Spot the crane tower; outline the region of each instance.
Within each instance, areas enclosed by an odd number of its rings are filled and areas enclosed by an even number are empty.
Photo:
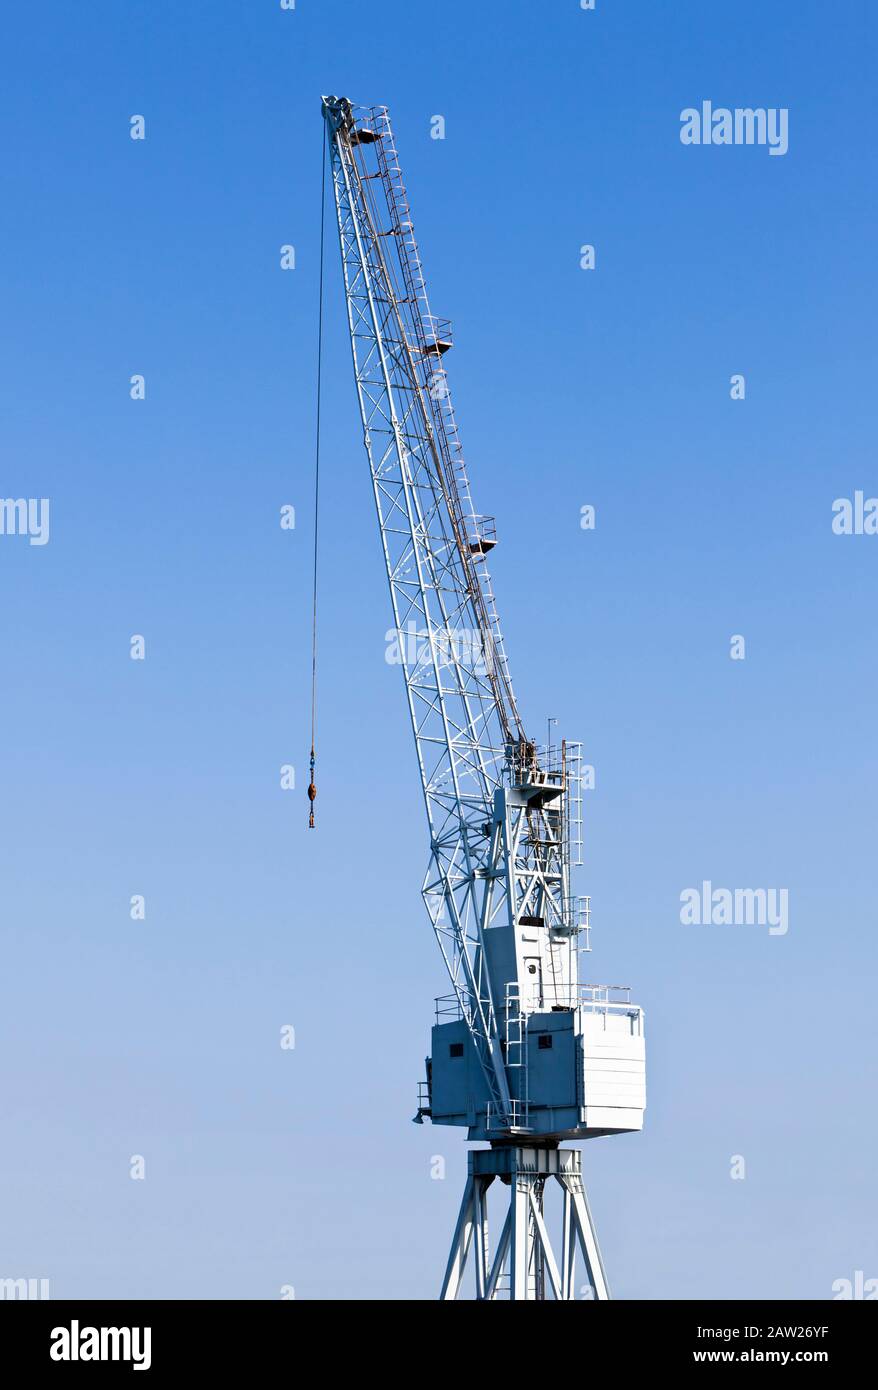
[[[446,357],[454,343],[450,323],[430,310],[407,194],[387,109],[325,96],[323,104],[356,385],[428,824],[431,850],[422,896],[445,961],[453,992],[439,999],[416,1121],[464,1127],[474,1147],[440,1297],[458,1298],[471,1253],[476,1299],[609,1298],[609,1290],[582,1179],[581,1152],[560,1143],[640,1130],[645,1106],[644,1019],[625,989],[580,984],[579,957],[588,948],[589,898],[571,894],[571,870],[581,862],[581,745],[528,738],[515,699],[486,558],[496,544],[494,520],[474,509],[448,385]],[[547,1194],[559,1187],[561,1240],[556,1252],[549,1235]],[[498,1238],[489,1244],[488,1190],[505,1194]],[[587,1284],[577,1285],[577,1252],[584,1259]]]

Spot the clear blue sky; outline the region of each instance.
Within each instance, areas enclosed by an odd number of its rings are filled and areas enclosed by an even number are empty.
[[[449,371],[477,506],[499,519],[493,570],[519,701],[538,736],[548,714],[585,743],[598,786],[586,799],[593,980],[630,983],[647,1016],[649,1110],[644,1133],[586,1146],[589,1189],[615,1293],[641,1297],[830,1297],[834,1279],[875,1275],[876,699],[876,538],[832,535],[832,500],[875,492],[875,15],[868,2],[612,3],[386,3],[132,0],[48,1],[6,15],[2,63],[2,495],[51,498],[50,544],[0,537],[3,765],[0,837],[2,1277],[50,1277],[54,1296],[279,1297],[435,1296],[466,1167],[460,1132],[410,1125],[442,965],[418,896],[427,845],[399,671],[383,661],[390,615],[345,337],[337,247],[327,262],[318,832],[308,833],[305,793],[279,790],[283,762],[307,784],[311,511],[322,92],[389,106],[434,306],[456,324]],[[679,893],[701,883],[790,889],[790,932],[680,925]],[[707,98],[715,105],[789,107],[790,149],[682,147],[679,112]],[[731,374],[746,374],[746,401],[729,400]],[[297,270],[279,270],[281,244],[296,245]],[[597,246],[597,270],[579,269],[581,244]],[[130,895],[146,895],[146,921],[130,921]],[[295,533],[277,524],[284,502],[298,508]],[[129,399],[131,374],[146,375],[147,400]],[[146,636],[146,661],[128,659],[133,633]],[[130,115],[146,116],[146,140],[129,139]],[[585,503],[597,506],[597,530],[579,529]],[[728,657],[735,633],[746,636],[746,661]],[[129,1179],[131,1155],[145,1157],[146,1180]],[[430,1179],[431,1155],[446,1157],[446,1180]],[[280,1050],[282,1025],[295,1025],[296,1050]],[[445,115],[446,140],[430,139],[432,115]],[[734,1154],[746,1158],[746,1181],[728,1176]]]

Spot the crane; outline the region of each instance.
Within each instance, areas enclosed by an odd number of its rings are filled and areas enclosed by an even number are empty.
[[[468,1174],[440,1297],[459,1298],[472,1252],[476,1300],[573,1300],[577,1295],[576,1259],[581,1252],[587,1277],[583,1297],[609,1298],[607,1280],[582,1179],[581,1151],[561,1142],[641,1130],[645,1105],[644,1016],[625,988],[580,984],[578,959],[589,943],[589,899],[571,892],[571,869],[581,863],[581,744],[549,739],[542,746],[527,735],[515,698],[487,560],[497,541],[495,519],[475,511],[449,389],[445,357],[454,345],[451,323],[431,313],[407,192],[387,109],[326,95],[322,103],[356,387],[429,833],[430,855],[421,893],[453,988],[439,1000],[415,1121],[464,1127],[469,1141]],[[495,1248],[489,1246],[488,1190],[508,1194]],[[560,1188],[561,1254],[549,1238],[547,1196]]]

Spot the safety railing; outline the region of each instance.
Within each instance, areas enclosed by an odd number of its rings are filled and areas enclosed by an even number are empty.
[[[592,1011],[614,1011],[625,1012],[640,1011],[630,1000],[630,987],[613,985],[557,984],[543,982],[543,997],[546,1008],[570,1009],[583,1008]]]
[[[590,951],[590,895],[575,895],[564,899],[564,913],[567,930],[579,936],[578,949],[582,951]]]
[[[467,540],[471,553],[476,556],[483,555],[495,547],[497,541],[496,520],[492,515],[474,514],[466,519],[467,535]]]
[[[435,1019],[437,1025],[444,1022],[461,1020],[464,1016],[459,997],[456,993],[435,997]]]
[[[526,1104],[513,1097],[510,1101],[508,1117],[502,1113],[489,1101],[486,1108],[486,1128],[488,1132],[497,1131],[520,1133],[528,1133],[532,1131],[529,1125]]]

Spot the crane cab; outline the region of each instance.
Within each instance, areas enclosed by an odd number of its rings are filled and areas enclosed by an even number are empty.
[[[588,999],[573,1007],[529,1014],[507,1026],[507,1035],[502,1046],[517,1123],[513,1132],[546,1139],[580,1139],[641,1130],[646,1103],[644,1011],[627,1001],[613,1000],[606,996]],[[498,1139],[503,1134],[491,1112],[488,1091],[479,1057],[465,1018],[437,1024],[432,1031],[432,1055],[428,1062],[427,1104],[420,1107],[434,1123],[468,1127],[470,1140]]]

